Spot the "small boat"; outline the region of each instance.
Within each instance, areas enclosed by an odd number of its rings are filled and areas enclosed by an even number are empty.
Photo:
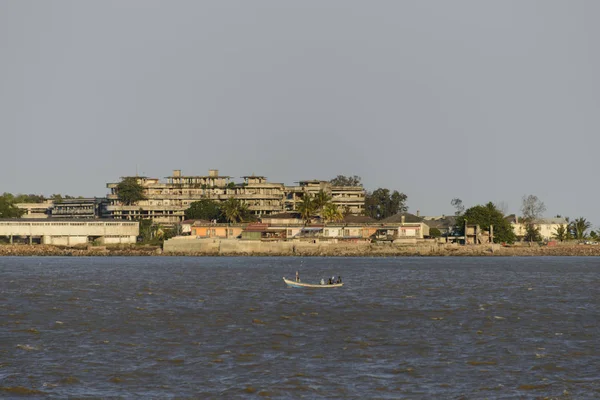
[[[301,288],[331,288],[342,287],[343,283],[326,284],[320,285],[322,284],[312,284],[300,282],[296,282],[295,280],[285,279],[287,278],[283,277],[284,282],[286,283],[288,287]]]

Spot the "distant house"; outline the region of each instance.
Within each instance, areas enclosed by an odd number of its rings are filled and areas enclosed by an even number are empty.
[[[567,226],[569,222],[564,218],[542,218],[533,221],[535,227],[539,229],[541,238],[544,240],[552,240],[558,228],[562,225]],[[523,238],[526,234],[526,227],[522,220],[518,216],[511,214],[505,218],[510,222],[515,234],[518,238]]]
[[[317,226],[308,226],[302,227],[300,231],[296,236],[296,238],[301,239],[315,239],[323,237],[324,227],[323,225],[319,225]]]
[[[423,221],[430,229],[434,228],[438,229],[443,237],[451,234],[455,226],[456,222],[456,218],[454,216],[450,216],[440,215],[442,216],[428,217],[424,216]]]
[[[268,224],[264,223],[255,223],[247,225],[241,234],[241,240],[254,240],[271,241],[286,240],[287,230],[282,228],[272,227]]]
[[[385,235],[385,236],[390,237],[390,232],[395,231],[392,235],[396,239],[406,239],[410,238],[419,239],[429,236],[429,227],[421,217],[406,212],[402,212],[379,221],[382,225],[378,230],[377,236]]]
[[[203,220],[190,219],[188,220],[184,220],[179,223],[182,235],[191,235],[192,233],[192,226],[196,223],[200,224],[200,225],[204,224],[209,225],[211,221]]]
[[[214,223],[202,220],[195,220],[191,226],[191,236],[194,236],[198,238],[214,238],[229,239],[238,238],[242,233],[244,225],[238,224]]]

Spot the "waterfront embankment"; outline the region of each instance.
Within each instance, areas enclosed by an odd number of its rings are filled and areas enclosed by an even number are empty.
[[[23,244],[16,244],[14,245],[0,245],[0,256],[94,256],[148,256],[157,255],[162,252],[161,248],[156,246],[126,246],[122,245],[116,246],[79,246],[71,247],[48,245],[41,245],[35,244],[31,245]]]
[[[432,256],[497,256],[501,257],[520,256],[600,256],[600,246],[569,244],[554,246],[522,245],[518,246],[484,245],[425,244],[415,245],[380,244],[370,243],[340,243],[272,242],[225,240],[216,240],[177,241],[166,241],[164,250],[155,246],[105,246],[67,247],[47,245],[27,245],[21,244],[0,246],[0,256],[293,256],[358,257]]]

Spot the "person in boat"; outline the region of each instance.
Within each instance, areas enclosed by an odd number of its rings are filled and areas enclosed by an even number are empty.
[[[323,285],[325,284],[325,282],[323,278],[321,278],[320,284]]]
[[[296,271],[296,282],[300,282],[299,273],[300,272]]]
[[[329,285],[333,284],[333,280],[330,278],[329,277],[328,283]]]
[[[341,276],[338,276],[338,278],[336,282],[337,284],[341,284],[342,282]]]

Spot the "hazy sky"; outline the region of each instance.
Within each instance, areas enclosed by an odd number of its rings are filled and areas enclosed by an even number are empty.
[[[361,176],[367,190],[385,187],[408,194],[409,211],[432,215],[452,213],[451,198],[460,197],[467,207],[491,201],[508,205],[508,212],[519,212],[522,195],[535,194],[547,204],[547,215],[583,216],[600,227],[599,151],[600,115],[600,0],[392,1],[311,0],[167,1],[55,1],[0,0],[0,192],[105,196],[107,183],[137,173],[162,178],[181,168],[185,175],[207,175],[209,167],[236,178],[254,173],[288,184],[305,179],[330,179],[339,174]]]

